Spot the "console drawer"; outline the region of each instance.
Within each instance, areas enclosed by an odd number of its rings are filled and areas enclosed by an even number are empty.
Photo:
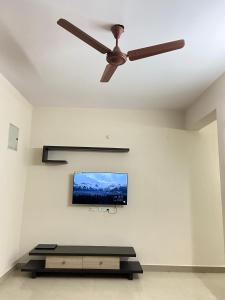
[[[82,256],[47,256],[46,259],[45,267],[48,268],[56,268],[73,269],[82,269]]]
[[[100,256],[83,256],[83,268],[86,269],[120,269],[120,258],[118,257]]]

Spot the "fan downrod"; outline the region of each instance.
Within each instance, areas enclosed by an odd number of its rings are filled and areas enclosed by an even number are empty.
[[[106,58],[108,63],[113,65],[117,66],[121,65],[125,63],[127,59],[127,55],[121,51],[118,45],[118,40],[123,32],[124,32],[124,26],[119,24],[118,24],[111,26],[111,30],[116,40],[116,45],[113,50],[113,51],[107,54],[107,58]]]

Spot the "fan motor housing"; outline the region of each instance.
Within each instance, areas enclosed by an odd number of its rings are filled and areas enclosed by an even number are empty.
[[[113,65],[117,65],[117,66],[121,65],[125,63],[127,59],[127,55],[121,51],[119,47],[117,45],[113,50],[113,51],[107,54],[107,59],[106,57],[107,62]]]

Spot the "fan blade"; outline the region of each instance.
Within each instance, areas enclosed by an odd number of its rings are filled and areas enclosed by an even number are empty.
[[[185,43],[185,41],[183,40],[176,40],[178,41],[174,41],[166,43],[156,45],[144,48],[142,48],[130,51],[127,54],[129,58],[129,60],[133,61],[136,60],[152,56],[160,54],[167,52],[176,50],[184,47]]]
[[[57,24],[74,35],[78,38],[92,47],[98,51],[104,54],[111,52],[111,50],[107,47],[102,44],[90,36],[68,21],[64,19],[59,19],[57,22]]]
[[[101,82],[108,82],[111,78],[117,68],[117,66],[116,65],[108,64],[105,69],[100,81]]]

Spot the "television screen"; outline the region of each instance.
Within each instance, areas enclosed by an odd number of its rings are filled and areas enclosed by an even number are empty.
[[[79,172],[74,174],[73,185],[73,204],[88,204],[111,205],[127,205],[127,195],[128,173],[117,173],[83,172]]]

